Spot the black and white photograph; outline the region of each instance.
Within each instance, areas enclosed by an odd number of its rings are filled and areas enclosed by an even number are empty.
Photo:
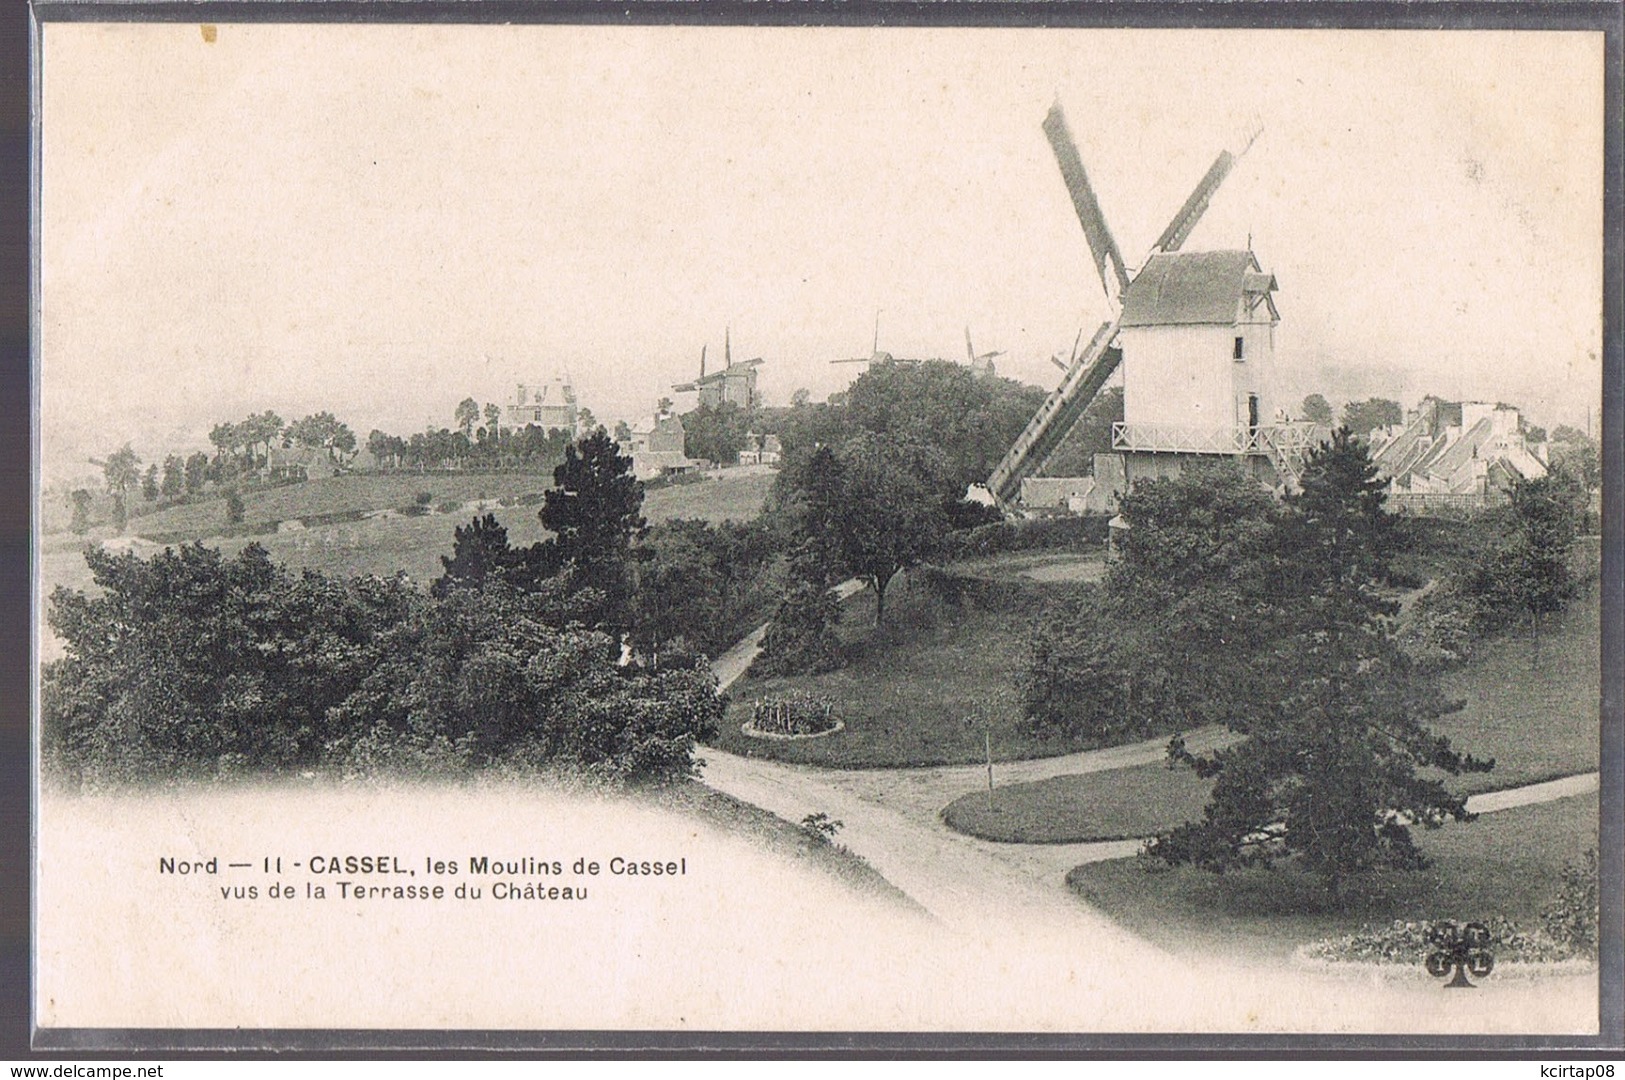
[[[1601,839],[1603,694],[1604,35],[1569,31],[176,21],[42,18],[36,40],[33,1017],[36,1046],[165,1046],[197,1030],[249,1047],[266,1032],[437,1034],[522,1033],[968,1033],[1109,1036],[1596,1039],[1608,1031],[1598,952],[1622,918]]]

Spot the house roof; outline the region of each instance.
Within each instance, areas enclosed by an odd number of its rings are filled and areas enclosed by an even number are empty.
[[[1435,457],[1419,464],[1416,469],[1442,479],[1449,479],[1460,469],[1476,458],[1479,450],[1492,434],[1492,425],[1488,418],[1479,421]]]
[[[1233,324],[1237,321],[1240,302],[1247,292],[1267,296],[1276,286],[1273,275],[1263,273],[1251,251],[1155,253],[1131,283],[1122,301],[1122,327],[1197,324]]]

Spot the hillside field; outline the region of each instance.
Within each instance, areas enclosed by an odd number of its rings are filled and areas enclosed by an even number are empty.
[[[164,546],[139,537],[168,531],[181,532],[233,554],[251,541],[262,545],[275,560],[295,569],[312,569],[341,576],[405,574],[425,586],[443,573],[440,558],[451,554],[455,530],[475,516],[467,501],[534,496],[535,502],[489,510],[508,530],[511,544],[528,546],[546,536],[538,518],[540,495],[551,486],[551,477],[481,474],[461,476],[346,476],[261,491],[244,496],[247,523],[295,522],[299,517],[349,515],[392,509],[411,503],[417,491],[432,492],[431,514],[413,518],[392,513],[311,527],[288,527],[253,535],[221,537],[225,514],[221,500],[171,508],[130,522],[136,540],[114,540],[145,556]],[[652,490],[645,495],[644,514],[651,523],[678,518],[700,518],[714,522],[755,518],[774,480],[773,472],[740,470],[714,472],[701,482]],[[58,585],[84,590],[94,586],[82,554],[86,539],[59,532],[42,540],[38,557],[42,599]],[[446,503],[458,504],[456,513],[432,509]]]

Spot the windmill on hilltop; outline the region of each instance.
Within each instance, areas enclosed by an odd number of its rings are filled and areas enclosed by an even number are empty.
[[[675,392],[698,392],[698,405],[716,408],[730,402],[749,412],[760,404],[757,389],[757,368],[765,362],[761,356],[735,364],[731,355],[731,328],[725,328],[725,363],[723,368],[706,374],[706,347],[702,345],[699,376],[694,380],[672,386]]]
[[[1262,269],[1251,250],[1184,252],[1180,250],[1229,172],[1260,132],[1255,125],[1236,152],[1222,151],[1136,270],[1126,263],[1106,222],[1058,102],[1043,122],[1114,316],[1100,325],[1081,352],[1075,347],[1062,379],[990,475],[988,486],[996,502],[1007,507],[1018,498],[1022,481],[1038,472],[1115,371],[1123,368],[1124,420],[1114,425],[1111,454],[1096,455],[1095,485],[1118,495],[1138,478],[1173,474],[1192,458],[1230,456],[1272,487],[1293,488],[1315,433],[1314,425],[1287,423],[1274,396],[1275,277]]]

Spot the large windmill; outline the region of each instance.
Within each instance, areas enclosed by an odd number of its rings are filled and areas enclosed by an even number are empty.
[[[1018,497],[1022,479],[1037,472],[1120,365],[1124,365],[1125,419],[1113,429],[1113,449],[1121,459],[1120,475],[1095,477],[1120,491],[1138,475],[1164,475],[1192,456],[1228,455],[1252,460],[1276,485],[1293,485],[1309,434],[1307,425],[1265,424],[1260,417],[1269,407],[1274,328],[1279,319],[1271,294],[1276,286],[1273,276],[1262,271],[1250,250],[1185,253],[1180,250],[1224,179],[1259,133],[1255,127],[1236,152],[1222,151],[1137,269],[1128,267],[1109,229],[1058,103],[1051,108],[1042,126],[1056,157],[1114,316],[1100,325],[1081,352],[1075,348],[1063,378],[991,474],[988,485],[995,499],[1006,507]]]

